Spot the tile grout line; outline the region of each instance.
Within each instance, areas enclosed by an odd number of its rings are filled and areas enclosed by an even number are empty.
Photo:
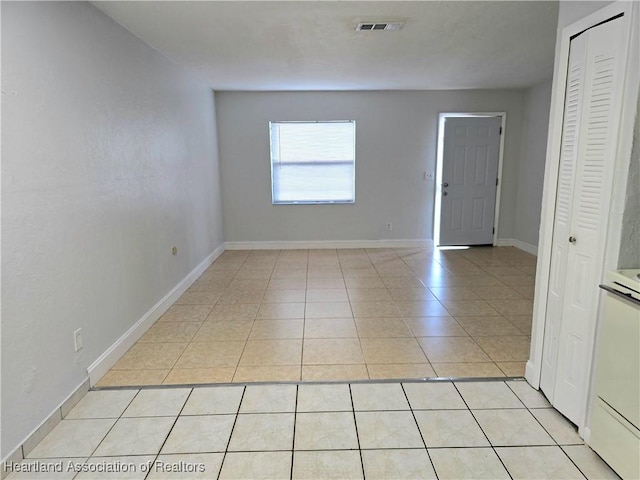
[[[251,327],[247,336],[244,342],[243,348],[241,352],[235,367],[230,383],[234,383],[242,357],[245,351],[252,331],[255,325],[256,319],[261,307],[263,302],[261,301],[258,305],[258,309],[252,321]],[[249,254],[242,263],[239,268],[234,275],[230,283],[225,288],[222,295],[226,292],[231,284],[237,277],[242,268],[246,263],[251,255]],[[273,273],[273,268],[267,283],[267,287]],[[234,428],[235,426],[235,420],[234,422]],[[263,299],[264,301],[264,294]],[[244,397],[244,390],[243,395]],[[226,451],[225,456],[226,458]]]
[[[193,338],[195,338],[197,334],[202,328],[204,324],[207,320],[213,311],[216,305],[218,305],[220,300],[228,289],[231,284],[237,277],[239,272],[242,267],[246,262],[248,255],[240,265],[238,269],[234,273],[229,282],[225,285],[220,294],[211,307],[208,313],[197,332],[194,335],[191,340],[187,345],[186,349],[192,344],[198,342],[193,342]],[[170,370],[166,377],[163,380],[163,384],[166,379],[171,373],[184,353],[184,350],[179,358]],[[235,375],[235,371],[237,370],[237,364],[234,373],[231,377],[231,383]],[[209,269],[202,273],[206,273]],[[246,347],[246,340],[245,345]]]
[[[565,444],[560,444],[549,431],[533,413],[531,410],[537,410],[534,408],[530,408],[525,405],[525,407],[530,414],[536,421],[540,426],[549,436],[555,444],[554,446],[559,448],[562,452],[568,459],[578,470],[586,479],[588,478],[586,474],[580,468],[567,453],[562,446],[570,446]],[[552,405],[551,409],[559,413]],[[583,442],[582,444],[575,444],[578,445],[583,445],[587,446],[587,444]],[[513,390],[507,385],[512,392]],[[562,416],[563,420],[566,417]],[[520,401],[524,404],[522,400]],[[516,396],[515,392],[513,392]]]
[[[371,379],[369,368],[369,363],[366,358],[364,354],[364,350],[362,344],[362,340],[356,319],[353,309],[352,302],[347,290],[346,282],[342,265],[338,259],[343,280],[347,294],[348,301],[351,312],[351,318],[353,323],[356,330],[357,337],[366,373],[368,379]],[[369,255],[365,252],[365,253],[370,260]],[[363,476],[364,474],[364,466],[363,468]],[[355,417],[355,410],[354,412],[354,419]],[[351,391],[350,385],[349,387],[350,391]],[[373,267],[375,270],[375,265]],[[376,271],[377,274],[377,268]],[[362,462],[362,456],[361,459]]]
[[[195,342],[192,341],[193,337],[190,341],[186,342],[185,348],[184,348],[168,370],[167,374],[165,375],[160,383],[163,384],[175,368],[179,361],[182,357],[190,345]],[[200,326],[198,332],[202,326],[206,320],[206,319],[213,309],[212,305],[204,321],[202,321]],[[194,336],[195,338],[195,333]]]
[[[348,387],[350,396],[352,412],[354,423],[359,456],[360,457],[361,469],[363,477],[363,480],[366,480],[366,478],[362,453],[362,449],[359,437],[358,425],[353,397],[351,386],[349,382]]]
[[[138,389],[137,393],[135,394],[120,414],[116,419],[113,424],[106,433],[101,440],[96,446],[92,452],[87,458],[87,460],[83,463],[86,464],[90,460],[99,448],[109,434],[114,428],[118,421],[123,418],[123,415],[139,394],[140,390]],[[79,471],[73,478],[76,478],[80,473]]]
[[[459,390],[454,381],[452,384],[458,393],[466,407],[468,412],[469,412],[480,429],[487,440],[491,449],[499,460],[509,477],[509,478],[513,480],[513,476],[506,466],[496,450],[493,444],[479,422],[462,394]]]
[[[99,447],[103,442],[111,431],[112,431],[116,424],[122,417],[123,414],[126,410],[131,404],[137,396],[141,390],[138,391],[127,404],[120,414],[115,420],[112,426],[108,430],[100,441],[96,446],[91,453],[83,463],[83,465],[87,464]],[[72,478],[76,479],[81,472],[77,472]],[[85,418],[84,420],[86,420],[90,418]],[[66,458],[72,458],[71,456]],[[83,420],[83,419],[77,419],[78,420]],[[73,418],[69,420],[74,420]]]
[[[296,392],[294,410],[293,433],[292,440],[291,455],[290,480],[294,479],[293,478],[293,474],[295,454],[295,441],[297,421],[297,412],[299,392],[299,385],[296,385]]]
[[[191,388],[189,392],[173,423],[159,449],[157,454],[154,455],[154,459],[151,465],[153,465],[157,462],[161,452],[169,438],[188,401],[191,396],[193,392],[193,388]],[[152,469],[150,466],[144,478],[147,479],[151,473]],[[132,417],[135,418],[143,418],[141,417]]]
[[[563,453],[569,460],[578,470],[582,475],[583,475],[584,479],[588,480],[589,478],[585,472],[581,469],[573,459],[569,456],[564,447],[568,446],[570,445],[558,445],[560,449]],[[585,447],[590,448],[587,444],[584,444]]]
[[[305,292],[304,307],[302,323],[303,323],[301,343],[300,368],[299,379],[300,383],[304,379],[302,378],[303,374],[304,358],[304,348],[306,337],[306,332],[307,320],[306,316],[307,294],[307,289],[305,283]],[[307,267],[307,275],[306,280],[308,283],[308,264]],[[297,396],[296,399],[297,402]]]
[[[120,414],[115,420],[113,424],[98,443],[91,453],[86,459],[83,463],[83,465],[87,464],[102,443],[108,435],[113,429],[118,421],[122,418],[122,415],[131,404],[138,394],[139,394],[140,390],[131,398],[131,399],[124,408]],[[78,472],[71,478],[76,479],[81,472]],[[64,417],[61,421],[66,419]],[[82,420],[81,418],[77,420]],[[72,420],[74,419],[69,419]]]
[[[235,428],[240,413],[240,409],[242,405],[246,391],[247,386],[242,386],[243,391],[236,412],[232,428],[225,449],[218,474],[216,478],[219,480],[229,449],[230,444]]]
[[[303,380],[304,352],[304,348],[306,337],[307,315],[307,297],[309,274],[309,253],[307,249],[306,261],[305,266],[306,270],[305,281],[304,300],[303,323],[303,327],[301,343],[300,369],[300,373],[299,377],[301,383]],[[293,453],[292,456],[292,466],[291,475],[293,475]],[[297,394],[296,392],[296,410],[297,408]]]
[[[437,479],[439,478],[434,464],[432,459],[421,429],[418,422],[412,405],[404,388],[404,384],[400,383],[400,386],[407,402],[413,418],[423,443],[433,471]]]

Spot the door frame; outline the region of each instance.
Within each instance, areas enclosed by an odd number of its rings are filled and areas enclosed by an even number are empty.
[[[617,269],[628,172],[633,140],[633,132],[640,82],[639,38],[640,6],[637,2],[617,1],[563,28],[558,32],[552,89],[552,97],[549,126],[539,242],[536,273],[530,358],[526,365],[525,378],[534,388],[539,389],[542,369],[543,346],[547,312],[547,298],[551,265],[552,240],[562,137],[562,128],[570,42],[572,37],[586,30],[621,14],[627,18],[629,31],[626,58],[627,65],[623,80],[622,107],[616,154],[614,161],[614,182],[610,205],[610,211],[601,278],[608,269]],[[587,425],[589,405],[592,396],[593,362],[596,334],[592,342],[593,347],[588,356],[590,376],[587,398],[585,398],[585,416],[578,425],[581,436],[588,440],[589,432]]]
[[[433,238],[434,246],[438,246],[440,242],[440,234],[442,183],[442,176],[444,157],[444,131],[446,118],[455,117],[501,117],[501,130],[499,152],[497,176],[498,180],[498,184],[496,188],[496,193],[494,215],[494,230],[493,234],[492,245],[496,246],[498,241],[500,201],[501,197],[503,157],[504,153],[504,141],[506,129],[506,112],[439,112],[437,139],[436,168],[434,195],[434,211]]]

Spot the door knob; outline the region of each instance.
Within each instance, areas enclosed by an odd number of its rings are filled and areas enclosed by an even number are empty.
[[[444,182],[442,186],[446,188],[447,187],[449,186],[448,183]]]
[[[577,240],[575,236],[571,235],[568,240],[571,243],[576,243]]]

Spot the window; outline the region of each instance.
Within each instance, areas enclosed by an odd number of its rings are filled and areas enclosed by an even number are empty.
[[[355,121],[331,121],[329,122],[270,122],[271,163],[272,181],[272,204],[280,204],[353,203],[355,198]]]

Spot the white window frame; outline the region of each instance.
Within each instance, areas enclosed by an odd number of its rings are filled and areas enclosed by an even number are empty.
[[[355,192],[356,188],[355,183],[356,144],[356,120],[313,120],[311,121],[269,121],[270,164],[271,174],[271,196],[273,205],[320,205],[345,204],[347,205],[355,203]],[[276,200],[275,196],[274,181],[274,156],[272,140],[272,130],[274,125],[289,124],[331,124],[333,123],[348,123],[353,125],[353,173],[352,182],[353,188],[352,195],[352,199],[348,200]]]

